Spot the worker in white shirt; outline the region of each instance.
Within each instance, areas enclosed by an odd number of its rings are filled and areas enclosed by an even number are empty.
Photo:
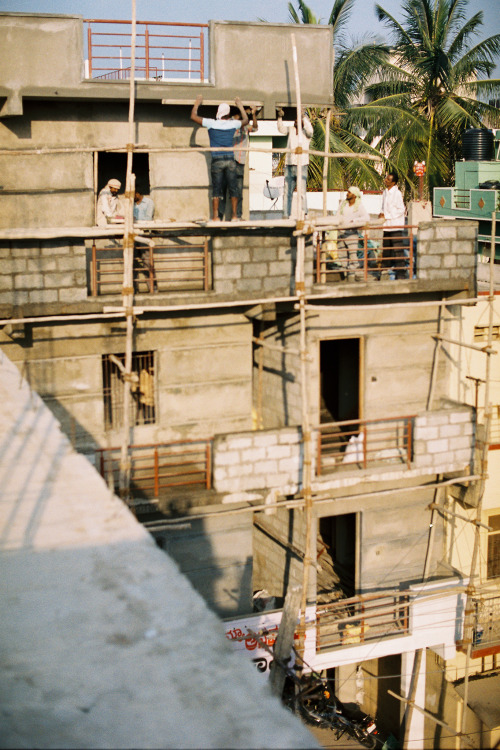
[[[120,210],[120,204],[118,194],[121,187],[121,182],[113,177],[108,182],[104,188],[99,192],[96,210],[96,224],[99,226],[107,226],[109,219],[117,218]]]
[[[301,139],[299,139],[298,126],[297,120],[295,120],[293,126],[285,126],[282,120],[284,113],[282,109],[278,109],[277,127],[279,132],[288,136],[287,148],[291,150],[286,153],[285,166],[284,196],[283,199],[283,217],[288,218],[291,213],[293,193],[297,185],[298,156],[295,150],[300,146],[302,149],[301,172],[301,180],[304,212],[307,213],[307,202],[306,198],[307,182],[307,177],[309,161],[309,142],[313,134],[313,127],[308,117],[305,114],[302,119],[302,130]]]
[[[388,172],[384,180],[385,187],[382,197],[382,206],[379,218],[384,219],[382,259],[381,264],[383,274],[394,273],[395,279],[407,277],[407,262],[405,250],[405,244],[406,232],[404,228],[405,220],[405,207],[402,195],[397,185],[399,176],[394,172]]]

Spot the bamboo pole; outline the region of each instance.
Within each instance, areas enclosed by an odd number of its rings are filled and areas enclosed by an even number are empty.
[[[305,522],[305,547],[303,567],[303,574],[299,629],[300,636],[299,647],[299,653],[304,654],[305,645],[306,611],[309,589],[309,580],[312,561],[312,508],[311,475],[312,450],[311,441],[311,431],[309,421],[309,409],[307,367],[308,356],[307,347],[305,277],[305,236],[297,236],[297,256],[295,290],[299,298],[300,340],[300,362],[301,384],[303,462],[302,483],[304,500]],[[295,34],[291,34],[297,107],[297,127],[299,144],[302,144],[302,113]],[[297,170],[298,220],[302,225],[304,216],[302,197],[302,147],[297,148]]]
[[[493,305],[495,296],[494,291],[494,273],[496,222],[496,213],[492,212],[490,260],[488,327],[488,334],[487,347],[483,350],[489,355],[486,360],[485,375],[484,403],[485,435],[481,453],[481,476],[478,500],[476,510],[476,526],[469,578],[469,586],[467,600],[467,609],[471,610],[472,600],[476,589],[475,585],[476,571],[480,542],[480,526],[485,485],[487,475],[488,455],[490,438],[491,420],[490,386],[491,368],[491,354],[496,352],[492,349],[494,309]],[[469,673],[472,644],[471,638],[467,645],[464,683],[464,690],[461,721],[461,735],[463,736],[465,728],[468,702]]]
[[[323,166],[323,177],[322,181],[323,197],[323,216],[327,216],[327,184],[329,161],[327,157],[329,149],[330,121],[332,112],[331,108],[328,108],[325,129],[325,142]]]
[[[135,176],[132,172],[135,135],[135,59],[136,37],[136,0],[132,0],[131,52],[129,97],[128,132],[125,198],[126,202],[124,234],[123,243],[124,268],[123,285],[123,302],[126,318],[125,371],[123,378],[123,415],[122,438],[120,461],[119,488],[122,499],[129,503],[130,497],[130,485],[131,463],[129,446],[131,441],[131,426],[130,417],[134,322],[133,305],[134,301],[133,274],[134,241],[133,226],[133,213],[135,189]]]

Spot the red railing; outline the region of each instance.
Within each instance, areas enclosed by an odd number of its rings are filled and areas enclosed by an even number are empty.
[[[179,242],[175,244],[157,244],[153,247],[137,246],[134,251],[134,286],[137,292],[146,293],[184,291],[208,291],[210,287],[210,262],[208,241],[205,237],[201,243]],[[123,247],[117,244],[98,247],[94,239],[92,246],[92,252],[90,274],[90,296],[98,296],[106,294],[120,294],[123,284]]]
[[[346,228],[319,232],[316,247],[316,283],[337,283],[341,281],[368,281],[416,278],[416,271],[414,241],[416,226],[394,227],[394,238],[390,257],[386,255],[383,245],[383,226],[368,227],[359,230]]]
[[[197,24],[166,22],[153,22],[137,21],[136,48],[136,66],[135,77],[146,80],[185,79],[203,81],[205,76],[205,55],[208,24]],[[87,51],[88,69],[87,74],[89,78],[125,79],[130,77],[131,47],[131,22],[123,20],[97,19],[85,19],[87,26]]]
[[[157,497],[161,491],[180,487],[198,485],[209,490],[212,484],[211,469],[212,440],[191,440],[165,444],[130,445],[131,473],[131,485],[133,492],[149,497]],[[96,465],[103,478],[117,489],[119,485],[119,477],[121,448],[96,449]]]
[[[409,598],[408,594],[389,593],[387,594],[367,594],[339,600],[331,604],[318,606],[316,614],[316,648],[318,652],[341,646],[355,645],[387,637],[409,634]]]
[[[317,475],[339,470],[344,467],[351,468],[355,465],[359,468],[365,468],[369,466],[383,466],[389,464],[405,464],[410,469],[413,449],[413,424],[414,416],[407,416],[373,420],[353,420],[320,424],[318,429],[317,450]]]

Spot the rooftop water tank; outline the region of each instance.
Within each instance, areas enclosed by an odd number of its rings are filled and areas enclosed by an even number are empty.
[[[462,148],[464,161],[490,161],[494,159],[494,137],[493,132],[485,128],[472,128],[465,130],[462,139]]]

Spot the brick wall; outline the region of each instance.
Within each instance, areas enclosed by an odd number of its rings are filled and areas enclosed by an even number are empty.
[[[298,491],[301,480],[301,456],[300,433],[299,428],[285,428],[274,430],[258,431],[221,435],[214,439],[213,475],[214,479],[214,487],[217,492],[236,492],[262,488],[286,488],[286,494],[292,494]]]
[[[32,240],[24,242],[1,243],[0,248],[0,304],[14,304],[19,305],[64,303],[87,299],[86,254],[84,242],[75,240],[69,245],[67,240],[38,242]]]
[[[249,233],[244,236],[232,236],[224,235],[214,236],[212,244],[213,270],[213,288],[216,293],[243,298],[280,295],[287,296],[295,293],[295,279],[296,245],[295,240],[288,234],[264,234],[260,232],[254,235]],[[306,249],[306,284],[310,289],[313,279],[312,246],[308,245]]]
[[[419,225],[417,253],[417,274],[419,279],[426,280],[437,280],[460,279],[468,282],[473,289],[476,264],[476,250],[477,222],[462,220],[447,221],[443,220],[435,220],[431,222],[423,222]]]
[[[415,418],[414,449],[414,468],[421,468],[428,467],[430,471],[446,470],[442,467],[451,466],[456,470],[469,467],[473,459],[474,439],[474,419],[472,407],[464,406],[457,406],[452,408],[429,412]]]

